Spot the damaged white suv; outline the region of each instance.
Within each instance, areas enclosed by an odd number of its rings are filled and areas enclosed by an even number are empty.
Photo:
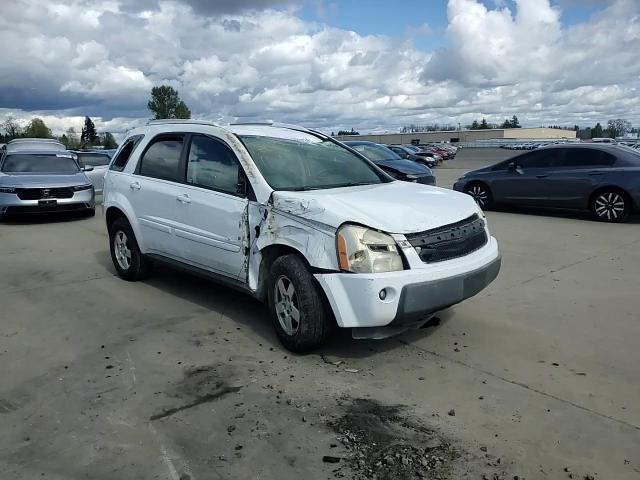
[[[335,325],[353,329],[354,338],[379,338],[423,325],[430,315],[478,293],[498,275],[501,259],[496,240],[489,233],[484,215],[471,197],[453,191],[394,180],[359,153],[322,134],[299,127],[274,124],[245,124],[223,127],[197,121],[156,121],[130,132],[116,154],[105,179],[104,207],[112,257],[117,273],[126,280],[143,279],[153,262],[162,262],[194,271],[246,292],[268,304],[278,337],[289,350],[301,352],[322,344]]]

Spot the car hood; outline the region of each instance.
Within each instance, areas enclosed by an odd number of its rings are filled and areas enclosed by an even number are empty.
[[[73,186],[91,183],[83,172],[79,172],[72,174],[64,174],[48,173],[44,174],[22,173],[0,173],[0,186],[6,186],[26,188],[62,187]]]
[[[412,174],[413,175],[419,175],[432,174],[429,168],[421,164],[419,164],[413,161],[401,159],[391,159],[389,160],[378,160],[374,162],[376,165],[393,170],[406,175]]]
[[[272,195],[272,202],[275,209],[336,228],[345,223],[356,223],[390,233],[409,233],[427,230],[462,220],[478,212],[478,208],[475,202],[470,196],[445,189],[418,184],[396,181],[389,183],[301,192],[275,191]]]

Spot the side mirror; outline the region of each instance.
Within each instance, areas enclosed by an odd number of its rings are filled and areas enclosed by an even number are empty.
[[[94,170],[94,167],[92,166],[84,166],[86,167],[82,167],[82,171],[85,172],[89,172]]]

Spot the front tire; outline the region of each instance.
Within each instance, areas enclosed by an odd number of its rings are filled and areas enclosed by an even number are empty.
[[[140,280],[146,277],[150,271],[151,263],[141,252],[132,229],[128,221],[123,218],[117,218],[111,225],[109,229],[110,249],[112,260],[118,274],[123,279],[129,281],[135,281]]]
[[[607,188],[596,193],[593,197],[591,202],[590,209],[597,219],[604,222],[615,223],[622,222],[629,216],[631,209],[631,203],[625,193],[619,190],[612,188]]]
[[[486,210],[491,209],[494,205],[494,200],[491,191],[487,185],[483,183],[479,182],[472,182],[465,187],[464,192],[471,196],[476,202],[480,207],[481,209]]]
[[[302,259],[293,253],[277,258],[271,268],[269,283],[269,306],[275,330],[280,341],[288,350],[298,353],[307,352],[316,348],[324,342],[331,332],[331,316],[326,307],[319,287]]]

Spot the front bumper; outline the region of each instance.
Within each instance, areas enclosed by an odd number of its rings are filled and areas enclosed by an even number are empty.
[[[49,198],[38,200],[21,200],[16,194],[6,193],[0,193],[0,214],[42,213],[49,212],[57,212],[86,210],[95,208],[95,195],[93,189],[76,191],[71,198],[64,198],[60,199],[54,198]]]
[[[376,327],[400,327],[424,320],[431,314],[456,304],[478,293],[493,281],[498,274],[501,264],[501,258],[496,239],[491,236],[489,242],[483,248],[463,257],[431,264],[423,264],[418,268],[394,272],[373,274],[332,273],[315,275],[327,297],[339,326],[347,328]],[[384,299],[380,299],[380,293],[383,289],[386,295]]]

